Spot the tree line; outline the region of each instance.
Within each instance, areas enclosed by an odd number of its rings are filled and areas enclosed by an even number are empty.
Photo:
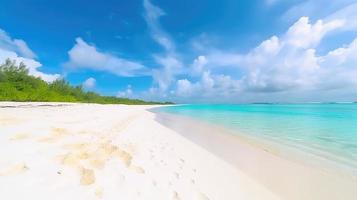
[[[76,102],[89,103],[112,104],[172,104],[169,102],[162,103],[158,102],[149,102],[137,99],[120,98],[112,96],[103,96],[91,91],[85,91],[82,85],[76,86],[69,85],[69,82],[64,79],[58,79],[50,83],[45,81],[40,78],[29,75],[29,72],[24,63],[15,64],[17,62],[7,59],[4,63],[0,65],[0,101],[18,101],[23,102],[27,101],[38,102]]]

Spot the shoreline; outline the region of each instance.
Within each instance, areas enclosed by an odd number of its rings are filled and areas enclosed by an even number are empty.
[[[156,114],[152,113],[146,110],[157,106],[98,105],[100,104],[72,104],[68,106],[61,106],[57,103],[18,103],[0,102],[0,119],[0,197],[6,199],[36,199],[40,200],[55,199],[91,199],[170,200],[217,200],[221,199],[270,200],[280,199],[279,197],[249,176],[224,161],[218,157],[172,130],[155,121]],[[30,106],[17,107],[25,104]],[[45,104],[47,106],[35,106]]]
[[[353,168],[348,167],[341,169],[346,166],[337,165],[333,162],[316,156],[293,151],[297,149],[289,149],[283,145],[275,146],[267,141],[250,138],[239,135],[234,135],[228,130],[222,127],[203,122],[189,117],[161,112],[154,111],[157,115],[156,120],[170,128],[219,157],[223,158],[227,162],[246,173],[275,193],[280,195],[285,199],[353,199],[357,194],[355,190],[357,187],[357,177],[355,172],[349,171]],[[304,162],[307,157],[308,161]]]
[[[334,172],[340,174],[338,175],[352,177],[357,180],[357,169],[355,163],[349,162],[342,158],[336,158],[336,156],[316,149],[303,149],[299,146],[276,139],[262,136],[260,137],[239,132],[239,130],[233,130],[218,124],[212,124],[208,122],[191,117],[182,115],[163,112],[157,110],[157,108],[149,109],[158,115],[157,120],[168,127],[174,128],[182,134],[182,130],[176,127],[172,127],[172,122],[167,122],[178,120],[183,125],[195,127],[209,127],[210,131],[216,134],[228,134],[230,139],[236,140],[239,143],[245,143],[249,145],[288,160],[312,167]]]

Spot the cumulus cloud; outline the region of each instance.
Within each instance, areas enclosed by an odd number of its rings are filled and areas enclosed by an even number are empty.
[[[58,74],[49,74],[39,71],[39,69],[42,65],[41,63],[36,60],[35,59],[36,56],[23,40],[17,39],[13,39],[4,31],[0,29],[0,63],[4,63],[6,59],[10,58],[8,59],[14,60],[18,63],[23,62],[26,66],[29,71],[29,74],[42,79],[48,82],[51,82],[59,78],[61,76]]]
[[[357,87],[357,69],[356,65],[357,61],[357,37],[350,44],[345,47],[342,47],[329,52],[327,55],[319,57],[318,62],[321,67],[321,71],[320,74],[321,78],[321,82],[319,82],[319,86],[325,89],[335,89],[353,87]]]
[[[335,30],[343,26],[344,22],[340,20],[335,20],[328,22],[324,22],[320,20],[313,24],[309,22],[308,17],[302,17],[294,24],[290,28],[280,39],[274,36],[270,39],[263,42],[251,52],[246,55],[241,56],[242,58],[238,64],[248,68],[246,75],[242,79],[246,89],[251,90],[271,92],[281,91],[298,87],[308,89],[313,89],[315,85],[319,80],[320,69],[319,58],[316,54],[316,47],[327,33]]]
[[[251,101],[283,101],[287,100],[294,101],[320,100],[340,96],[346,98],[357,85],[357,69],[355,65],[357,61],[357,39],[348,44],[324,54],[319,53],[320,42],[328,36],[333,37],[335,33],[351,30],[357,30],[357,25],[355,26],[357,6],[334,3],[333,15],[325,16],[319,20],[312,20],[308,17],[301,17],[287,29],[285,33],[268,38],[246,53],[237,53],[233,51],[219,50],[200,43],[199,48],[199,54],[189,65],[182,64],[175,51],[175,45],[162,29],[158,21],[160,17],[165,14],[161,9],[153,5],[149,1],[145,0],[144,5],[146,12],[146,19],[154,39],[165,49],[165,54],[160,56],[154,55],[155,61],[163,67],[154,72],[153,76],[158,87],[151,87],[147,94],[156,95],[160,92],[169,91],[160,97],[179,102],[228,102]],[[158,35],[165,38],[170,42],[165,43],[158,39]]]
[[[246,90],[261,92],[276,92],[299,87],[313,89],[320,77],[316,75],[321,73],[320,58],[316,53],[315,49],[325,35],[344,26],[344,20],[333,20],[326,22],[319,20],[315,23],[311,23],[308,17],[302,17],[288,29],[288,31],[280,37],[274,36],[269,39],[264,41],[250,52],[246,54],[229,54],[220,53],[211,55],[212,57],[213,65],[224,66],[228,65],[240,68],[245,72],[241,80],[242,87]]]
[[[29,70],[29,74],[33,76],[38,77],[42,79],[47,82],[52,82],[60,77],[60,75],[58,74],[49,74],[39,71],[39,69],[42,65],[41,63],[33,59],[26,58],[18,56],[15,52],[4,50],[0,48],[0,63],[4,63],[7,58],[8,60],[8,58],[17,62],[18,63],[22,62],[27,66],[25,67]]]
[[[329,32],[343,26],[345,22],[344,20],[338,19],[333,20],[325,22],[318,20],[315,24],[311,24],[308,17],[301,17],[294,25],[290,27],[285,36],[285,42],[289,45],[296,48],[311,48],[316,47],[316,45],[320,43],[321,39]]]
[[[192,69],[191,69],[194,75],[201,74],[204,70],[205,65],[209,62],[208,61],[206,57],[202,55],[200,56],[199,56],[195,59],[194,60],[192,65]]]
[[[243,54],[221,51],[216,51],[207,55],[201,55],[194,60],[192,66],[192,72],[198,72],[200,79],[195,81],[184,78],[176,81],[176,89],[172,94],[180,101],[194,100],[201,101],[217,101],[208,98],[221,97],[218,101],[229,102],[234,102],[239,100],[236,98],[255,100],[259,97],[269,101],[269,96],[276,99],[290,97],[317,99],[320,97],[312,95],[312,91],[318,92],[325,98],[330,94],[337,94],[330,92],[337,89],[341,92],[349,88],[355,88],[357,85],[357,69],[355,65],[357,62],[357,38],[349,44],[340,48],[331,51],[324,55],[318,55],[317,49],[323,38],[335,31],[340,31],[346,24],[345,20],[340,18],[327,20],[328,21],[318,20],[313,23],[306,17],[302,17],[289,28],[285,33],[280,36],[274,36],[264,41],[247,53]],[[233,78],[232,75],[212,74],[209,70],[213,68],[217,69],[223,66],[229,67],[241,74],[239,77]]]
[[[191,95],[194,90],[195,85],[194,85],[189,81],[186,79],[181,79],[177,81],[177,88],[176,93],[180,96],[187,96]]]
[[[87,79],[82,83],[84,84],[82,84],[84,88],[89,89],[94,88],[96,84],[96,79],[92,77],[91,77]]]
[[[115,75],[128,77],[148,75],[148,71],[145,66],[138,62],[132,61],[98,50],[95,46],[91,45],[86,42],[81,38],[77,38],[76,43],[71,50],[68,51],[69,61],[65,64],[72,69],[89,69],[97,71],[103,71],[115,74]]]
[[[170,56],[154,56],[155,61],[162,66],[160,69],[157,69],[153,70],[153,73],[154,83],[158,85],[158,90],[161,94],[162,93],[166,92],[171,84],[175,79],[175,74],[179,73],[181,69],[182,64],[181,63],[177,58]]]
[[[119,91],[116,96],[120,98],[132,98],[133,96],[133,91],[131,85],[128,85],[126,89],[122,91]]]
[[[174,99],[178,100],[181,102],[208,102],[206,101],[213,102],[223,102],[227,100],[227,98],[231,98],[241,91],[239,80],[235,80],[229,76],[220,74],[214,75],[209,71],[203,71],[202,75],[198,81],[194,82],[187,79],[180,79],[176,81],[176,86],[175,90],[171,94]],[[221,98],[216,98],[219,96]]]
[[[11,51],[9,52],[14,52],[20,56],[31,59],[36,58],[36,54],[29,48],[25,41],[24,41],[20,39],[12,39],[4,30],[0,29],[0,47],[4,50]]]

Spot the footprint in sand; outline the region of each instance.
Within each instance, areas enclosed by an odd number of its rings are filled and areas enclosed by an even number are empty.
[[[131,165],[132,157],[129,153],[110,143],[110,140],[104,142],[92,143],[69,144],[64,146],[65,149],[70,150],[67,154],[59,156],[58,157],[61,163],[79,170],[80,174],[80,181],[81,185],[90,185],[95,183],[95,173],[94,169],[98,170],[104,168],[107,162],[112,159],[117,158],[123,162],[125,166],[141,174],[145,173],[144,169],[140,167]]]
[[[3,171],[0,171],[0,176],[9,176],[19,174],[24,172],[28,170],[29,168],[24,164],[26,163],[20,163],[22,164],[18,164],[11,167]]]
[[[23,140],[31,138],[29,137],[31,136],[25,133],[19,133],[10,138],[10,140],[14,141],[19,140]]]
[[[142,168],[138,166],[134,166],[132,165],[131,164],[130,169],[138,173],[143,174],[145,173],[145,170]]]
[[[209,198],[204,194],[200,192],[197,192],[194,199],[197,200],[209,200]]]
[[[53,128],[52,131],[52,133],[48,136],[43,137],[38,140],[39,142],[52,143],[57,142],[57,141],[62,139],[67,136],[71,134],[65,129],[61,128]]]
[[[83,185],[90,185],[94,183],[95,183],[95,174],[93,170],[84,168],[81,168],[81,175],[80,184]]]
[[[128,168],[131,164],[132,159],[132,155],[125,151],[124,150],[116,149],[113,153],[121,159]]]
[[[77,166],[81,163],[85,161],[92,167],[98,169],[103,169],[107,161],[115,157],[119,158],[128,168],[131,163],[132,157],[129,153],[107,142],[104,143],[96,144],[90,144],[86,143],[66,145],[64,147],[69,150],[69,153],[59,157],[61,160],[62,164],[73,166]]]
[[[102,198],[103,196],[103,188],[101,187],[97,187],[94,193],[97,198]]]

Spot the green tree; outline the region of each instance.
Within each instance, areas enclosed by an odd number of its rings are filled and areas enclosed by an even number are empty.
[[[109,96],[102,96],[96,93],[85,91],[81,85],[77,86],[71,86],[69,82],[64,79],[58,79],[50,83],[48,83],[39,78],[29,75],[29,72],[24,63],[20,63],[17,65],[15,61],[7,59],[4,64],[0,65],[0,101],[32,101],[55,102],[83,102],[90,103],[113,104],[160,104],[157,102],[150,102],[134,99],[120,98]],[[164,104],[171,104],[169,101]]]

